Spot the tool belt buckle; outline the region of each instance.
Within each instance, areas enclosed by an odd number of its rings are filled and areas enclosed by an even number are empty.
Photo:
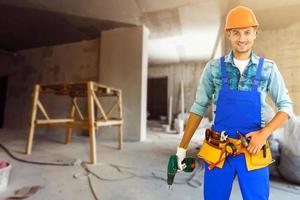
[[[226,133],[226,131],[222,131],[220,136],[220,140],[221,142],[226,141],[227,141],[228,137],[228,134],[224,134]]]

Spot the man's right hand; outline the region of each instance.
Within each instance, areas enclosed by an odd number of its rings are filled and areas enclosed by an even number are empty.
[[[177,147],[177,153],[176,151],[177,161],[178,171],[183,171],[183,169],[187,166],[184,164],[182,164],[182,161],[185,159],[186,155],[186,149],[179,147]]]

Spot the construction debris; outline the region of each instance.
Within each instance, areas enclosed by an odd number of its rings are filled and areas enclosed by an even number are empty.
[[[7,188],[8,184],[9,176],[10,176],[11,166],[9,163],[5,162],[0,162],[0,193],[5,192]]]
[[[26,187],[22,187],[22,188],[15,191],[13,196],[12,196],[5,198],[5,200],[9,200],[24,199],[28,198],[35,194],[35,193],[41,189],[42,189],[42,186],[24,186]]]
[[[299,132],[300,128],[300,116],[291,116],[289,120],[287,121],[284,132],[285,136],[283,139],[281,150],[280,158],[279,171],[282,177],[283,177],[289,181],[299,184],[300,184],[300,170],[299,172],[300,164],[300,136]]]

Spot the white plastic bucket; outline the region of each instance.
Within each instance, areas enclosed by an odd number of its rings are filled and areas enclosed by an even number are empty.
[[[3,192],[5,192],[7,188],[8,182],[9,177],[11,168],[11,164],[7,163],[8,166],[4,168],[0,169],[0,193]]]

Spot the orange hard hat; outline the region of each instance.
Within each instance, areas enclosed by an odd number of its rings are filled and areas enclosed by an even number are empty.
[[[250,8],[242,6],[237,6],[228,12],[226,20],[225,29],[226,30],[228,30],[234,28],[244,28],[248,27],[257,26],[259,25],[256,18],[254,13]]]

